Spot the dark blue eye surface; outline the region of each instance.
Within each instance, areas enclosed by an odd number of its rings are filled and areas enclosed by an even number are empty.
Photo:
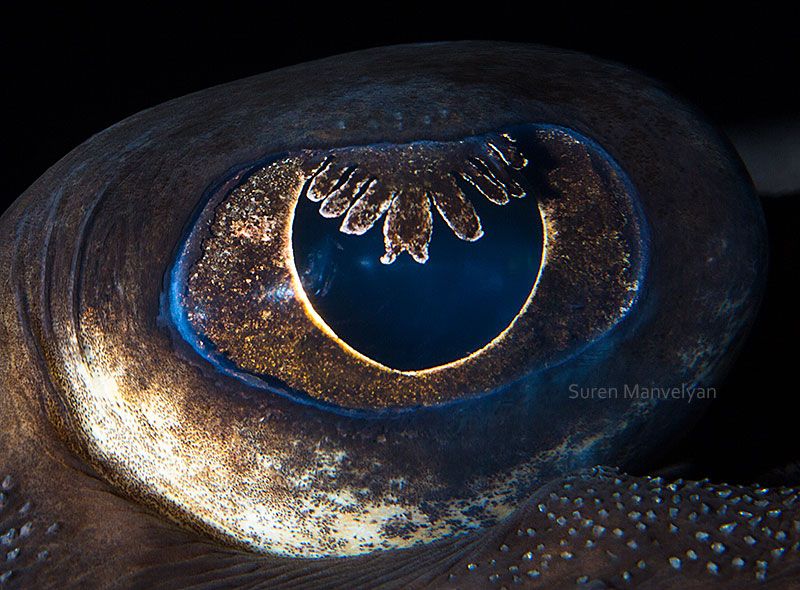
[[[432,232],[435,236],[427,261],[422,265],[408,256],[400,256],[390,265],[381,264],[378,254],[383,250],[383,236],[379,227],[362,237],[341,233],[337,225],[320,216],[312,204],[302,202],[297,211],[293,239],[295,258],[303,287],[314,308],[338,336],[365,355],[387,366],[402,370],[424,369],[457,360],[481,348],[506,329],[522,308],[534,287],[541,261],[543,235],[541,220],[533,198],[510,202],[504,209],[479,201],[474,205],[486,233],[475,243],[461,241],[438,216],[433,215]]]

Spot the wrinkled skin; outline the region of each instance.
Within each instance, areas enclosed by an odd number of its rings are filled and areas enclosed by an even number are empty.
[[[419,547],[348,558],[308,560],[257,555],[216,542],[195,528],[171,521],[142,491],[112,484],[108,466],[89,461],[84,443],[72,430],[68,413],[59,405],[58,380],[53,378],[47,332],[49,308],[41,302],[55,295],[36,283],[51,268],[74,273],[75,260],[60,260],[46,246],[58,237],[58,224],[79,209],[80,196],[124,190],[129,203],[175,192],[196,196],[233,165],[253,160],[290,142],[299,145],[364,144],[392,126],[395,142],[416,139],[414,125],[396,128],[393,110],[412,108],[410,93],[386,98],[345,94],[339,102],[326,98],[325,85],[339,87],[368,67],[399,85],[410,71],[434,71],[444,57],[456,63],[450,68],[453,83],[467,85],[484,76],[499,51],[513,67],[525,62],[527,48],[464,44],[460,46],[397,48],[328,60],[318,88],[298,103],[295,99],[312,66],[303,66],[205,91],[142,113],[89,140],[49,170],[3,217],[0,250],[0,410],[0,541],[8,559],[0,568],[2,587],[323,588],[382,587],[388,588],[587,587],[704,588],[714,584],[727,588],[756,586],[800,587],[800,497],[792,488],[770,490],[635,478],[601,468],[563,473],[538,487],[509,519],[489,529]],[[526,94],[535,92],[498,71],[493,74],[507,85],[498,91],[484,86],[467,97],[452,97],[454,113],[433,132],[457,137],[495,123],[481,106],[489,102],[514,117],[566,118],[570,112],[580,126],[596,130],[619,114],[581,110],[597,98],[575,92],[575,80],[587,72],[604,74],[609,94],[631,96],[619,109],[645,121],[652,103],[666,103],[680,115],[649,121],[648,133],[689,142],[712,164],[694,182],[742,192],[740,171],[731,167],[728,147],[691,114],[653,89],[639,94],[640,80],[620,68],[573,56],[570,67],[547,79],[549,99],[568,105],[558,111]],[[163,274],[190,204],[176,215],[166,214],[153,222],[164,233],[164,243],[141,243],[141,259]],[[691,418],[678,414],[666,432],[645,426],[639,434],[651,449]],[[604,137],[624,151],[637,152],[637,140],[608,125]],[[108,229],[107,247],[113,252],[118,240],[137,244],[137,227]],[[630,440],[624,448],[604,456],[615,464],[641,458]],[[660,165],[649,153],[637,158],[641,177]],[[687,215],[685,222],[701,229],[715,219]],[[763,253],[733,252],[730,257],[763,262]],[[561,53],[545,50],[538,59],[560,65]],[[690,166],[696,154],[676,154],[677,167]],[[158,138],[171,137],[170,152],[161,154]],[[154,330],[158,301],[147,300]],[[333,130],[343,118],[348,121],[346,137]],[[65,212],[60,200],[66,193],[74,207]],[[746,219],[756,233],[761,220],[755,216]],[[80,230],[91,230],[92,216]]]

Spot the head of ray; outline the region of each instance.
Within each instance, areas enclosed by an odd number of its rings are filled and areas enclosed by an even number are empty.
[[[12,325],[22,317],[21,351],[34,350],[41,405],[62,440],[114,489],[220,541],[274,556],[318,558],[360,555],[458,538],[503,520],[546,479],[594,463],[623,463],[653,450],[685,424],[697,408],[649,400],[568,403],[569,383],[693,383],[714,378],[751,314],[758,276],[758,220],[738,172],[712,162],[727,161],[724,149],[681,104],[652,89],[642,77],[584,56],[516,46],[470,44],[384,49],[331,59],[226,85],[146,111],[102,133],[55,165],[4,220],[18,241],[3,250],[23,293],[1,316]],[[227,322],[231,332],[215,331],[215,350],[234,356],[235,364],[214,363],[180,331],[170,303],[203,246],[189,239],[193,229],[213,227],[213,202],[243,195],[240,189],[263,173],[276,181],[277,199],[312,206],[302,193],[312,155],[389,153],[387,146],[459,142],[528,125],[548,134],[553,159],[575,162],[550,180],[564,195],[587,195],[575,187],[602,168],[623,188],[604,192],[618,203],[599,216],[572,210],[586,201],[534,192],[515,201],[541,223],[543,255],[527,278],[530,282],[508,322],[460,359],[401,371],[352,345],[322,312],[305,286],[293,242],[296,235],[287,213],[278,235],[285,249],[263,261],[281,272],[290,289],[274,291],[275,301],[288,301],[311,334],[329,339],[314,366],[310,357],[285,357],[291,374],[273,376],[245,364],[230,344],[249,322]],[[587,308],[555,296],[573,282],[602,286],[613,275],[617,304],[609,309],[608,289],[593,293],[599,305],[586,323]],[[448,238],[464,241],[470,253],[501,233],[482,223],[480,239],[462,240],[443,224],[432,236],[426,266],[435,264],[438,245]],[[629,232],[581,232],[577,218],[602,226],[627,214]],[[509,342],[526,334],[545,339],[542,346],[509,347]],[[259,247],[257,226],[239,226],[239,236]],[[13,375],[6,378],[17,400],[28,383]],[[347,388],[347,374],[355,367],[370,374]],[[718,261],[711,282],[704,262],[713,254]],[[374,261],[388,254],[382,242],[369,253]],[[600,252],[615,272],[597,272]],[[410,258],[408,249],[397,254],[389,269]],[[532,153],[525,171],[543,169]],[[519,330],[526,321],[542,323],[540,330]],[[375,227],[356,239],[362,242],[381,233]],[[411,240],[416,257],[424,260],[424,248]],[[465,237],[478,237],[464,225],[454,224]],[[275,337],[257,328],[247,336]],[[490,210],[509,210],[475,198]],[[321,219],[340,234],[337,220]],[[578,252],[594,264],[576,263]]]

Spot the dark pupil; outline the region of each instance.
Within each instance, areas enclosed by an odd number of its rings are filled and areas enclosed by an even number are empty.
[[[293,246],[297,270],[304,288],[314,308],[337,335],[357,351],[391,368],[402,370],[425,369],[460,359],[486,345],[506,328],[519,312],[532,290],[540,267],[543,241],[542,223],[531,182],[526,182],[528,195],[502,206],[492,204],[467,185],[461,186],[478,213],[485,233],[477,242],[466,242],[456,237],[437,213],[433,211],[433,231],[427,263],[419,264],[404,252],[389,266],[379,261],[383,248],[383,235],[379,223],[361,237],[339,232],[339,222],[319,216],[317,204],[302,198],[297,206],[293,228]]]

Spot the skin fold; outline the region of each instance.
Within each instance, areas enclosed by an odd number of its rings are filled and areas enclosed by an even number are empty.
[[[0,218],[0,588],[615,588],[800,587],[800,490],[630,476],[606,465],[639,465],[697,419],[697,408],[688,404],[660,404],[632,417],[626,404],[556,405],[542,418],[519,409],[536,397],[526,389],[468,402],[461,411],[426,410],[423,414],[370,420],[303,407],[288,399],[273,400],[215,372],[176,339],[164,318],[162,294],[178,245],[209,186],[264,156],[301,148],[320,149],[431,139],[445,141],[487,132],[509,124],[539,121],[568,126],[599,140],[630,174],[651,223],[652,256],[648,286],[631,315],[610,338],[556,368],[560,375],[596,375],[598,379],[715,384],[725,372],[758,305],[766,255],[761,215],[740,163],[727,143],[693,111],[644,78],[615,65],[566,52],[509,44],[462,43],[377,49],[290,68],[197,93],[137,114],[84,143],[49,170]],[[498,465],[542,450],[559,449],[531,465],[538,475],[509,517],[480,529],[408,548],[316,559],[255,553],[124,471],[126,457],[100,454],[71,391],[80,364],[70,354],[88,363],[98,336],[108,335],[110,356],[128,366],[122,393],[138,401],[164,373],[173,376],[197,429],[196,444],[235,438],[227,425],[252,424],[259,417],[276,429],[273,440],[256,432],[250,441],[265,447],[296,436],[301,441],[346,438],[356,467],[374,459],[456,487],[470,475],[493,474]],[[381,448],[398,440],[400,431],[413,433],[453,460],[414,466],[414,455],[436,457],[426,446]],[[452,426],[460,427],[458,445],[446,436]]]

